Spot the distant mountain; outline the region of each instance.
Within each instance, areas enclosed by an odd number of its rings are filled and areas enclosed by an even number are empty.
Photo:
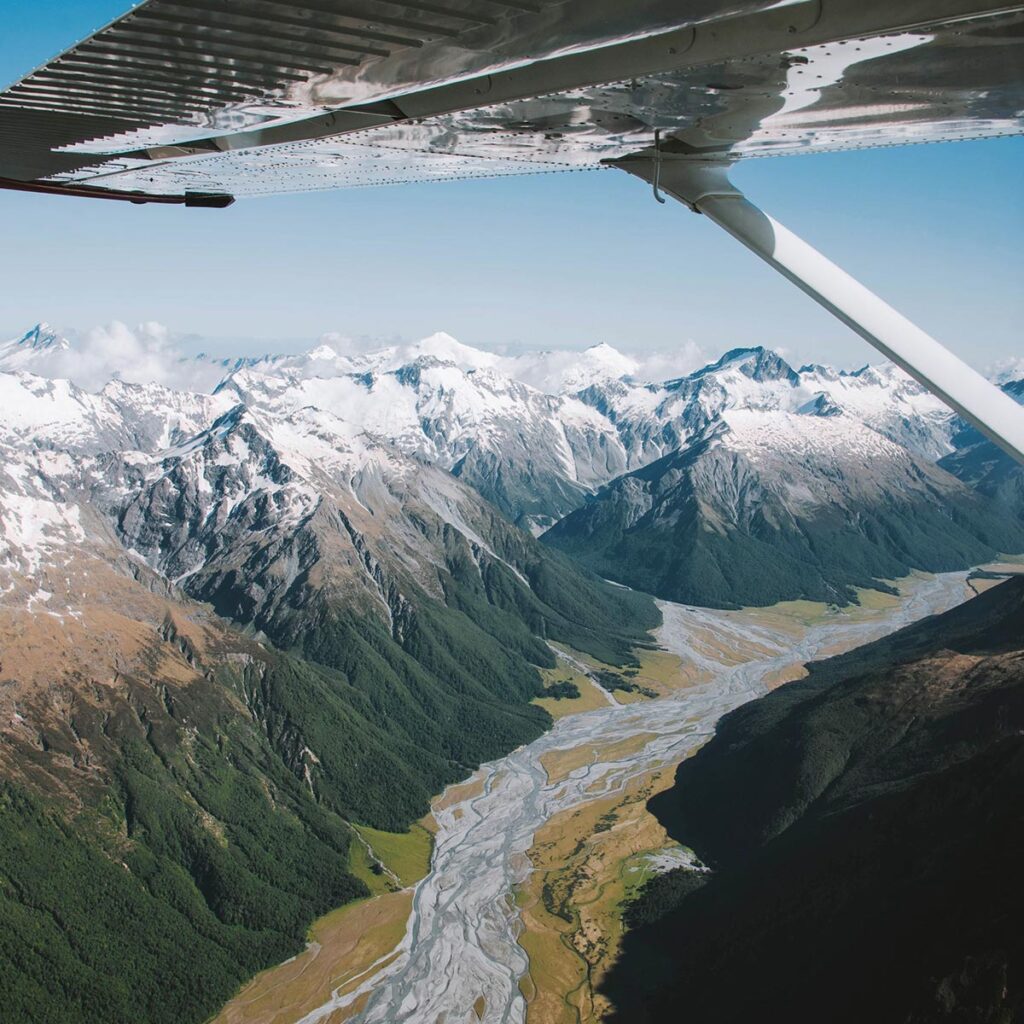
[[[607,383],[588,389],[579,396],[616,423],[627,436],[644,445],[643,461],[650,461],[700,435],[730,409],[770,412],[843,414],[919,455],[933,460],[951,450],[950,437],[956,418],[941,402],[891,364],[848,372],[812,364],[796,371],[777,354],[760,347],[731,350],[715,362],[687,376],[659,384],[636,385],[626,381]]]
[[[1007,518],[988,498],[999,487],[989,473],[970,476],[963,465],[958,479],[946,471],[954,454],[936,466],[928,456],[951,445],[945,438],[956,428],[950,414],[936,411],[916,386],[892,371],[843,375],[809,366],[797,373],[774,354],[753,350],[734,353],[676,385],[692,413],[675,421],[698,428],[675,451],[613,481],[545,534],[544,542],[573,556],[603,576],[672,601],[728,607],[797,598],[844,603],[852,599],[852,587],[875,587],[876,581],[903,576],[911,570],[945,571],[1024,549],[1024,526],[1018,517]],[[1001,462],[1013,488],[1019,487],[1020,473]],[[812,387],[816,397],[801,402]]]
[[[728,409],[842,414],[930,460],[949,452],[954,416],[922,388],[894,368],[867,368],[851,375],[816,366],[794,371],[778,356],[763,349],[734,350],[696,373],[661,384],[644,384],[614,373],[636,367],[606,345],[577,354],[577,366],[566,365],[567,353],[547,353],[508,359],[470,349],[445,336],[436,336],[406,350],[389,349],[364,359],[365,366],[356,372],[349,359],[307,361],[293,358],[257,364],[232,373],[218,389],[253,407],[275,412],[310,405],[346,419],[402,448],[454,472],[500,508],[511,520],[539,532],[582,505],[588,496],[613,479],[681,449],[705,433]],[[548,393],[523,382],[527,359],[549,379],[555,367],[560,384],[584,385],[575,393]]]
[[[403,450],[453,472],[521,525],[552,522],[579,505],[594,487],[627,468],[628,457],[607,421],[584,403],[568,396],[547,395],[489,369],[465,370],[428,354],[396,369],[311,377],[298,370],[268,373],[256,368],[233,374],[217,391],[273,415],[309,406],[335,414]]]
[[[496,506],[508,519],[581,558],[602,575],[670,597],[721,604],[799,596],[846,601],[854,587],[919,568],[952,568],[1023,544],[1016,521],[1001,524],[974,492],[1021,510],[1018,473],[975,444],[949,409],[892,365],[845,372],[814,364],[796,369],[764,348],[736,349],[687,376],[646,384],[629,375],[638,365],[604,344],[579,353],[549,352],[508,357],[471,348],[444,333],[410,345],[352,354],[342,340],[327,340],[306,354],[217,362],[199,359],[204,373],[223,376],[212,397],[176,397],[171,405],[205,405],[201,415],[181,424],[182,435],[239,404],[269,423],[300,416],[364,435],[379,446],[450,472]],[[140,447],[120,424],[137,421],[117,414],[109,420],[109,449]],[[76,391],[82,417],[96,396]],[[116,401],[146,401],[145,391],[130,394],[123,389]],[[759,432],[779,449],[757,444]],[[547,392],[524,381],[546,382]]]
[[[20,370],[29,370],[45,358],[70,350],[70,342],[56,333],[45,323],[39,323],[19,338],[0,343],[0,372],[12,372]]]
[[[714,870],[700,877],[665,876],[644,896],[646,924],[629,933],[604,991],[618,1009],[612,1020],[640,1024],[685,1021],[701,1024],[766,1021],[908,1024],[943,1021],[1010,1022],[1024,1015],[1024,948],[1018,923],[1024,908],[1018,877],[1024,842],[1020,800],[1024,777],[1024,579],[1018,577],[953,610],[833,660],[810,665],[810,678],[787,686],[724,717],[711,741],[677,770],[676,785],[649,805],[673,837],[692,848]]]

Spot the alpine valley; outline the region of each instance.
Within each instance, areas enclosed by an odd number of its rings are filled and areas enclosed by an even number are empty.
[[[175,365],[173,386],[111,378],[97,388],[76,382],[76,347],[43,324],[0,348],[0,973],[5,1019],[34,1022],[190,1024],[211,1018],[251,976],[302,951],[313,919],[371,893],[386,865],[371,851],[370,873],[358,868],[367,833],[401,834],[428,812],[433,795],[546,733],[566,663],[581,683],[605,675],[638,700],[658,695],[628,681],[649,670],[678,604],[726,610],[804,599],[844,610],[871,595],[889,600],[909,573],[950,573],[1024,550],[1024,472],[892,365],[847,372],[816,365],[795,368],[764,348],[737,349],[690,375],[646,382],[634,361],[603,344],[584,352],[496,356],[441,335],[369,354],[341,355],[326,343],[305,354],[223,361],[199,357]],[[1024,399],[1024,381],[1004,381],[1006,392]]]

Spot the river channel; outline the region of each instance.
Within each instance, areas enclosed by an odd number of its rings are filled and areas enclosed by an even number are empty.
[[[660,645],[696,667],[707,681],[662,698],[606,707],[562,718],[538,740],[478,769],[468,796],[435,812],[437,832],[430,873],[417,885],[405,936],[397,950],[365,973],[361,981],[303,1018],[302,1024],[315,1024],[338,1010],[366,1001],[355,1021],[372,1024],[524,1024],[528,1007],[519,986],[530,965],[517,939],[522,926],[512,895],[532,869],[527,855],[537,831],[553,814],[621,791],[632,779],[681,760],[707,740],[720,716],[767,691],[767,683],[780,669],[865,643],[923,617],[948,609],[966,598],[965,573],[951,573],[911,582],[898,606],[873,618],[838,613],[797,632],[746,621],[741,614],[662,604],[665,622],[656,635]],[[594,759],[557,781],[550,781],[541,760],[546,753],[590,747]],[[600,751],[641,735],[653,736],[640,750],[618,758]],[[732,649],[757,650],[754,659],[731,665],[719,652]]]

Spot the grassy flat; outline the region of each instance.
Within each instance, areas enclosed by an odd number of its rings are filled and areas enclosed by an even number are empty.
[[[211,1024],[291,1024],[326,1003],[334,990],[351,986],[360,974],[397,947],[404,935],[412,903],[412,893],[403,891],[348,905],[332,912],[314,923],[306,950],[293,959],[259,974],[227,1004]],[[337,1011],[326,1018],[333,1024],[342,1024],[358,1007],[348,1012]]]
[[[570,666],[560,663],[555,669],[540,669],[546,687],[556,682],[568,680],[576,684],[580,692],[580,697],[559,699],[549,698],[535,698],[531,703],[544,709],[555,719],[568,715],[597,709],[607,705],[607,700],[593,682],[586,676]]]
[[[578,768],[601,761],[608,761],[621,759],[636,753],[644,748],[649,742],[658,736],[654,733],[640,733],[610,744],[593,744],[560,750],[554,750],[541,756],[541,763],[547,773],[549,782],[555,783],[567,777]]]
[[[519,940],[530,959],[530,969],[520,986],[528,1003],[529,1024],[598,1024],[608,1007],[596,989],[605,970],[615,958],[622,933],[621,908],[647,876],[643,854],[663,848],[669,840],[658,822],[647,812],[646,802],[654,793],[672,784],[672,767],[635,781],[624,793],[557,814],[539,830],[529,856],[536,869],[516,894],[525,928]]]
[[[653,690],[661,695],[666,695],[703,681],[703,674],[692,665],[673,653],[661,650],[640,649],[635,652],[640,664],[639,671],[634,675],[628,674],[627,678],[639,686]]]
[[[357,830],[370,846],[378,859],[399,878],[403,886],[412,886],[429,872],[433,841],[430,832],[420,824],[414,824],[405,833],[392,833],[364,826],[356,826]]]
[[[372,895],[376,896],[395,891],[399,888],[386,873],[374,870],[375,865],[372,860],[369,852],[363,844],[357,841],[353,841],[350,847],[349,855],[348,870],[367,885]]]

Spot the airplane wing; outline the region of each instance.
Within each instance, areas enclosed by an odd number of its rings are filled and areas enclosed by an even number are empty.
[[[680,156],[730,159],[1019,134],[1024,126],[1024,5],[965,0],[813,0],[429,0],[147,0],[0,94],[0,179],[8,187],[153,201],[225,205],[231,198],[350,186],[596,168],[650,148],[658,130],[668,151]]]

